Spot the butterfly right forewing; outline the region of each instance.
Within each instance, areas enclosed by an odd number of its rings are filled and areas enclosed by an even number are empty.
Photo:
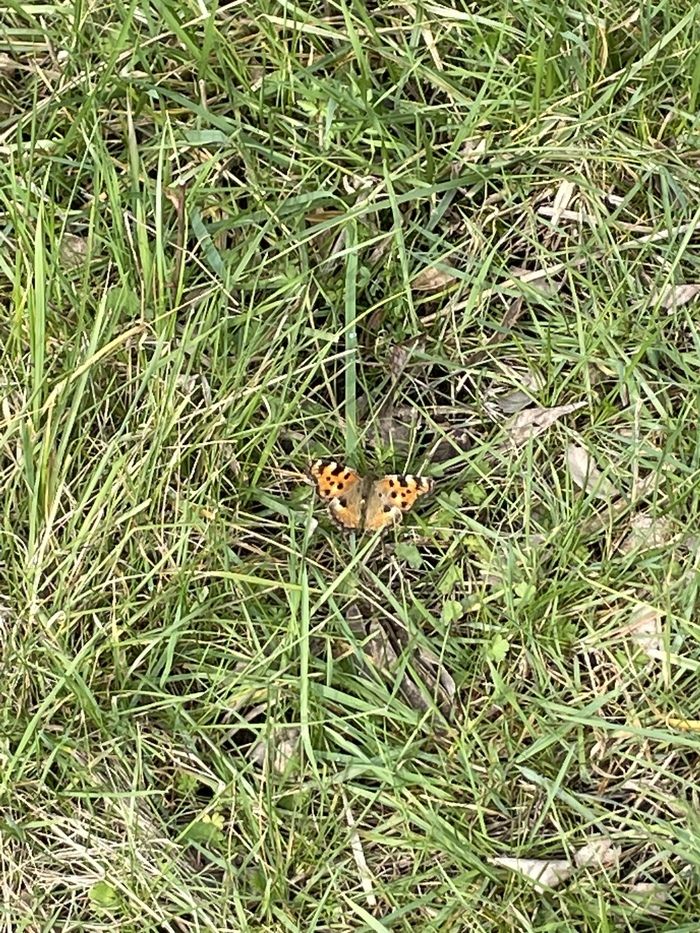
[[[412,508],[418,498],[431,492],[433,486],[432,480],[426,477],[412,474],[388,474],[373,483],[368,493],[364,522],[365,531],[381,531],[401,522],[404,514]]]

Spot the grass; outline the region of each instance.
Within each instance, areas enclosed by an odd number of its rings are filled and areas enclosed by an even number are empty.
[[[696,930],[700,848],[697,791],[700,720],[698,589],[700,303],[686,288],[698,284],[700,24],[686,0],[384,4],[251,2],[29,3],[6,0],[0,12],[0,480],[0,833],[2,931],[441,930]],[[424,471],[436,481],[435,496],[383,539],[344,536],[329,523],[303,478],[309,460],[330,454],[366,470]],[[493,859],[568,860],[567,879],[548,889]],[[536,407],[573,406],[542,433],[513,442],[513,416]],[[566,466],[571,445],[584,448],[604,480],[576,479]],[[572,860],[592,840],[598,856]]]

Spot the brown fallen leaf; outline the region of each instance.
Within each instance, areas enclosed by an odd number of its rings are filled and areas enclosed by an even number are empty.
[[[535,882],[535,889],[541,893],[547,888],[554,888],[570,877],[574,869],[574,865],[569,860],[547,860],[507,857],[496,857],[489,860],[491,864],[506,868],[512,871],[520,873]]]
[[[642,902],[646,905],[659,905],[665,903],[668,899],[671,893],[668,885],[651,882],[638,882],[629,888],[629,894],[636,900]]]
[[[509,440],[509,444],[516,447],[521,446],[545,431],[561,418],[586,406],[585,400],[576,403],[550,408],[534,407],[521,412],[507,422],[505,427]]]
[[[365,615],[357,601],[353,601],[348,605],[345,616],[349,628],[357,641],[363,641],[367,634],[365,626]]]
[[[449,460],[465,451],[469,450],[473,444],[472,436],[468,430],[456,427],[447,429],[445,437],[438,439],[435,445],[431,450],[428,458],[429,462],[437,464]]]
[[[393,674],[398,659],[398,655],[389,638],[387,633],[380,623],[372,618],[366,625],[366,632],[370,636],[365,646],[365,652],[371,659],[378,671],[386,675]]]
[[[84,262],[87,255],[88,246],[88,242],[86,238],[69,233],[65,233],[62,238],[60,243],[59,252],[60,261],[62,266],[65,270],[72,270],[80,267]]]
[[[354,860],[360,877],[360,881],[366,898],[367,905],[371,908],[377,907],[377,899],[374,893],[374,880],[366,859],[360,835],[356,827],[356,822],[346,797],[343,792],[343,801],[346,820],[350,833],[350,845]]]
[[[26,66],[21,65],[4,52],[0,53],[0,74],[12,72]]]
[[[569,473],[575,485],[579,488],[595,497],[608,500],[613,498],[617,498],[619,494],[612,482],[602,474],[591,455],[584,447],[572,444],[566,448],[566,461]]]
[[[666,654],[663,643],[662,632],[661,611],[652,606],[642,604],[632,614],[628,624],[623,631],[628,635],[636,646],[652,660],[666,660]]]
[[[669,543],[674,537],[672,522],[664,517],[653,517],[647,513],[639,513],[632,518],[628,531],[617,546],[617,551],[623,555],[628,555],[634,552],[661,547]]]
[[[601,634],[599,629],[583,640],[590,644],[599,644],[601,640],[610,646],[625,640],[630,641],[633,647],[653,661],[661,662],[667,671],[673,661],[673,654],[665,647],[663,635],[663,614],[661,610],[649,604],[639,604],[630,614],[626,623],[610,631]]]
[[[460,169],[463,165],[478,161],[487,152],[487,143],[485,137],[474,137],[466,139],[458,153],[459,161],[454,164]]]
[[[621,855],[621,849],[613,845],[612,840],[603,836],[593,838],[585,845],[576,851],[574,855],[574,862],[578,868],[608,868],[618,865]]]
[[[376,193],[377,189],[383,184],[381,177],[371,175],[363,176],[354,174],[348,177],[347,175],[343,176],[342,182],[347,194],[353,194],[358,191],[363,191],[367,192],[372,191]]]
[[[456,682],[441,660],[432,650],[419,646],[415,653],[415,664],[417,673],[420,677],[427,692],[435,697],[440,708],[445,712],[453,705],[456,692]]]
[[[526,408],[533,403],[533,396],[543,388],[543,381],[539,374],[529,370],[520,372],[512,367],[505,367],[503,373],[498,375],[502,378],[495,378],[483,393],[489,404],[494,404],[503,414],[515,414]],[[521,387],[513,390],[512,385],[517,385]]]
[[[415,409],[408,406],[401,406],[395,409],[389,404],[381,412],[378,419],[378,435],[381,442],[384,446],[390,446],[396,451],[407,450],[410,440],[418,421],[418,414]]]
[[[415,709],[423,711],[428,709],[430,704],[426,697],[433,696],[444,715],[447,715],[454,702],[456,683],[440,658],[428,648],[418,647],[411,654],[413,674],[408,670],[401,676],[400,691],[408,705]],[[409,650],[401,633],[397,633],[398,651],[385,627],[375,619],[364,619],[360,622],[359,613],[351,606],[345,616],[354,633],[362,639],[364,653],[375,670],[390,681],[395,680],[399,658],[399,650]]]
[[[561,290],[563,283],[563,278],[549,277],[548,270],[532,270],[519,266],[513,266],[508,269],[511,278],[515,281],[520,281],[526,283],[533,291],[537,292],[546,297],[552,296],[556,294]]]
[[[423,269],[411,282],[411,286],[414,291],[437,291],[442,289],[456,281],[456,277],[451,273],[433,266],[430,266]]]
[[[588,868],[593,869],[606,869],[618,864],[622,851],[609,839],[602,836],[592,838],[588,843],[577,850],[572,859],[533,859],[509,857],[498,857],[490,859],[490,863],[518,872],[535,882],[535,889],[540,892],[547,888],[553,888],[569,878],[576,869]]]
[[[693,300],[700,292],[700,284],[669,284],[664,287],[652,297],[652,304],[658,303],[665,309],[670,311],[679,308]]]
[[[570,203],[577,186],[571,181],[563,180],[560,185],[555,196],[552,206],[552,213],[551,218],[553,226],[557,226],[560,222]]]
[[[295,755],[299,744],[300,730],[296,727],[283,727],[275,730],[269,737],[261,738],[253,747],[250,754],[253,761],[262,767],[266,767],[273,773],[280,775],[284,773]]]
[[[532,395],[522,390],[514,390],[514,391],[501,396],[495,401],[495,405],[499,408],[502,413],[508,415],[516,414],[529,406],[533,402]]]
[[[395,381],[399,379],[405,368],[409,358],[410,352],[409,348],[403,345],[396,345],[391,348],[387,357],[388,366],[392,377]]]

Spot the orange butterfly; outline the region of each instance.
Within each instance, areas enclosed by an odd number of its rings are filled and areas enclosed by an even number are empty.
[[[383,530],[401,522],[404,513],[410,510],[418,498],[430,492],[434,486],[432,480],[426,477],[408,474],[388,474],[377,480],[367,477],[361,477],[358,472],[333,460],[317,460],[309,466],[309,474],[315,485],[318,496],[327,504],[330,517],[342,527],[348,530],[376,531]]]

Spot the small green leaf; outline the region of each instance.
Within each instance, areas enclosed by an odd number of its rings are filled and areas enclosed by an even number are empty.
[[[447,570],[438,584],[438,590],[440,594],[445,595],[451,594],[456,586],[463,583],[463,579],[460,566],[452,564]]]
[[[175,773],[174,780],[174,784],[178,791],[183,794],[193,793],[197,789],[199,782],[195,776],[189,772],[179,770]]]
[[[510,641],[502,635],[497,634],[487,649],[489,655],[492,660],[499,662],[504,660],[510,648]]]
[[[193,842],[208,845],[221,846],[224,841],[224,836],[218,820],[210,818],[205,815],[201,818],[196,820],[189,825],[182,835],[183,841]]]
[[[396,544],[395,551],[397,557],[401,560],[405,561],[411,568],[416,570],[422,568],[423,560],[419,550],[415,544],[404,542],[400,542]]]
[[[466,484],[464,491],[468,502],[473,505],[481,505],[487,497],[487,492],[482,485],[474,482]]]
[[[443,623],[448,624],[458,619],[463,615],[464,611],[462,604],[456,600],[446,600],[442,609],[441,618]]]
[[[122,314],[125,320],[127,320],[139,314],[141,308],[139,299],[134,291],[125,286],[114,286],[107,291],[105,298],[105,305],[108,310],[119,310]]]
[[[89,891],[89,898],[95,906],[105,909],[113,909],[119,904],[119,896],[117,891],[108,881],[102,880],[92,885]]]
[[[514,586],[513,591],[519,602],[530,602],[534,597],[536,593],[536,588],[533,584],[523,581]]]

